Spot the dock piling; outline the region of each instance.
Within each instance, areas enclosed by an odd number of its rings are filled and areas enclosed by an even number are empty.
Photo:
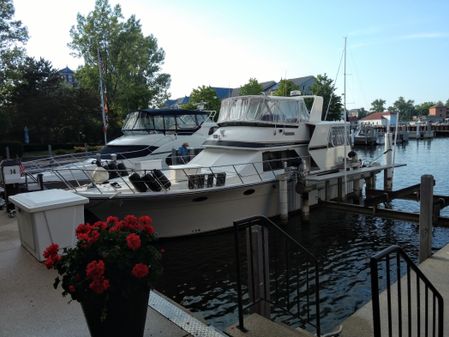
[[[247,245],[248,279],[249,295],[253,303],[257,303],[253,307],[254,312],[270,319],[271,309],[269,302],[270,298],[269,269],[269,264],[268,229],[262,226],[254,226],[246,229]]]
[[[388,131],[385,135],[385,147],[386,165],[392,166],[393,164],[392,142],[392,133]],[[392,191],[393,185],[393,168],[391,167],[384,170],[384,190]]]
[[[432,242],[432,231],[433,209],[433,191],[434,179],[432,175],[421,175],[420,200],[419,230],[420,239],[419,256],[419,262],[422,262],[431,256]]]

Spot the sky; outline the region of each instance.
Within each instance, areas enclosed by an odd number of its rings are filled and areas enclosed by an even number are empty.
[[[337,94],[343,94],[346,81],[346,103],[348,109],[365,107],[368,111],[374,99],[384,99],[388,108],[401,96],[418,104],[430,101],[447,101],[449,97],[449,0],[410,1],[396,0],[358,1],[308,0],[245,0],[212,1],[208,0],[125,0],[109,0],[111,5],[120,4],[125,20],[134,14],[140,21],[144,35],[154,35],[165,52],[165,59],[162,70],[171,75],[170,98],[188,96],[192,90],[202,85],[220,87],[239,87],[247,83],[250,78],[255,78],[260,82],[313,75],[324,74],[335,81]],[[74,70],[84,61],[73,57],[67,45],[71,40],[69,31],[76,23],[77,13],[85,16],[95,8],[95,0],[12,0],[16,11],[14,18],[21,21],[28,29],[30,38],[26,46],[29,56],[49,60],[56,69],[67,67]],[[345,37],[347,38],[346,59],[346,76],[344,76],[342,57]]]

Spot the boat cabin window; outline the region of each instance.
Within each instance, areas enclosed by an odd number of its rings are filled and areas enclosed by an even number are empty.
[[[197,130],[208,117],[208,112],[187,111],[185,110],[162,111],[159,115],[152,110],[151,112],[143,110],[130,113],[125,120],[122,131],[125,135],[136,134],[161,133],[169,132],[174,133],[191,134]]]
[[[232,97],[222,101],[218,123],[241,122],[279,124],[277,123],[288,124],[297,124],[300,122],[308,121],[309,117],[309,112],[302,98],[297,98],[257,96],[246,96],[242,97]]]
[[[334,147],[344,145],[349,145],[349,138],[350,140],[349,132],[349,128],[345,128],[344,126],[336,126],[331,128],[329,132],[328,147]]]
[[[301,163],[301,159],[298,154],[295,150],[284,150],[282,151],[268,151],[263,153],[263,171],[269,171],[281,169],[284,167],[284,162],[287,162],[288,167],[294,166],[298,168]]]
[[[142,157],[146,156],[152,153],[157,147],[153,146],[141,145],[105,145],[100,151],[102,159],[110,159],[112,154],[116,154],[118,159],[128,159]]]

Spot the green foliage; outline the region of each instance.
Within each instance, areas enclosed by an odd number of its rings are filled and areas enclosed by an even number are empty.
[[[271,94],[274,96],[290,96],[291,91],[298,90],[300,89],[299,86],[295,85],[292,81],[285,79],[281,79],[279,83],[278,89],[277,89]]]
[[[6,158],[6,147],[10,148],[9,149],[10,158],[22,157],[24,151],[22,142],[16,141],[1,141],[0,144],[0,157]]]
[[[109,113],[109,121],[119,126],[121,121],[128,112],[139,108],[154,107],[161,105],[168,97],[168,89],[170,82],[170,75],[160,72],[165,56],[164,51],[158,47],[157,39],[153,35],[143,36],[140,21],[136,19],[134,15],[124,21],[119,4],[112,8],[107,0],[96,0],[95,9],[85,17],[78,14],[76,27],[72,27],[70,32],[72,40],[69,45],[77,57],[83,57],[85,65],[78,69],[76,75],[81,87],[90,89],[92,91],[98,91],[99,75],[99,62],[101,66]]]
[[[318,75],[316,80],[311,87],[312,95],[322,96],[324,101],[323,104],[323,109],[322,120],[325,120],[326,112],[327,110],[327,116],[326,120],[340,120],[343,108],[340,96],[335,95],[335,90],[332,79],[328,78],[326,74]]]
[[[21,21],[12,20],[15,12],[14,6],[11,0],[0,0],[0,55],[5,51],[12,49],[18,43],[20,44],[25,42],[28,40],[28,36],[27,29],[23,27]]]
[[[370,112],[383,112],[385,111],[385,107],[386,101],[382,99],[376,99],[371,103],[371,107]]]
[[[412,119],[412,116],[416,115],[416,111],[414,105],[414,101],[412,100],[407,100],[407,101],[401,96],[394,102],[393,106],[391,106],[387,109],[391,112],[399,113],[399,119],[402,121],[408,121]]]
[[[449,108],[449,99],[448,99],[445,104],[446,107]]]
[[[263,88],[261,84],[254,78],[250,78],[247,84],[244,85],[240,87],[240,95],[259,95],[263,92]]]
[[[22,46],[28,39],[28,34],[26,28],[22,26],[22,22],[13,20],[15,10],[11,0],[0,0],[0,99],[0,109],[6,105],[10,101],[10,97],[15,81],[21,76],[17,72],[17,67],[24,57],[24,50]],[[5,133],[9,124],[8,118],[5,114],[5,112],[0,110],[0,132],[3,134]]]
[[[29,130],[30,142],[45,144],[68,142],[82,142],[87,141],[94,142],[99,141],[101,134],[98,93],[93,94],[82,88],[76,88],[66,85],[48,61],[43,59],[37,60],[28,57],[16,68],[20,78],[14,81],[13,89],[10,95],[10,100],[4,109],[4,113],[0,117],[7,118],[9,124],[7,133],[2,134],[4,140],[7,137],[18,140],[23,140],[23,130],[26,125]]]
[[[417,115],[420,116],[424,116],[428,115],[429,111],[429,108],[435,105],[435,102],[425,102],[415,106],[415,110]],[[438,102],[441,104],[442,104],[442,102]]]
[[[359,109],[358,116],[359,119],[365,117],[368,113],[363,107]]]
[[[199,106],[203,106],[204,110],[210,110],[218,112],[220,108],[221,104],[220,100],[217,96],[215,91],[212,87],[203,85],[195,89],[191,92],[189,102],[181,107],[184,109],[198,109]],[[215,116],[218,117],[218,113],[216,113]]]

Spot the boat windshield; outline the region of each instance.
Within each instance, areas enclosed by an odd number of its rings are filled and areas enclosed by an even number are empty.
[[[145,111],[137,111],[128,114],[122,127],[122,131],[125,135],[136,134],[161,133],[169,132],[174,133],[189,134],[195,132],[208,117],[208,112],[183,113],[177,110],[175,113],[169,113],[159,114],[149,113]]]
[[[223,100],[220,111],[218,123],[237,122],[253,122],[269,123],[296,124],[309,120],[309,112],[305,104],[304,99],[296,97],[294,98],[285,97],[259,96],[244,96],[242,97],[234,97]]]

